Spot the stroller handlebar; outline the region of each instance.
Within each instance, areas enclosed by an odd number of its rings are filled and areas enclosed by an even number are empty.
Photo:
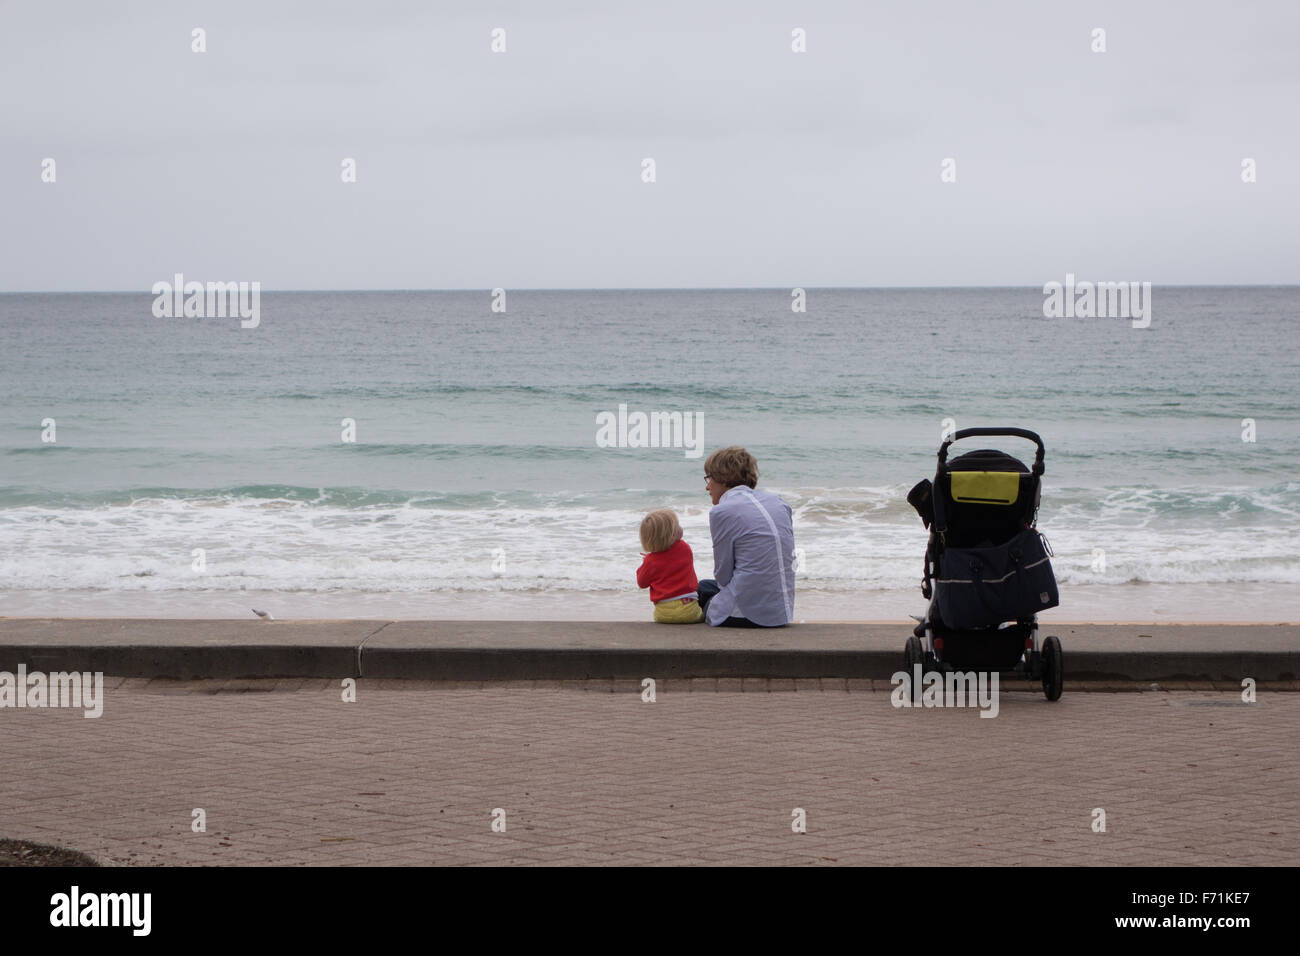
[[[1037,447],[1032,473],[1041,476],[1044,472],[1044,464],[1045,448],[1042,440],[1038,434],[1030,430],[1017,428],[974,427],[957,430],[953,436],[943,442],[938,453],[938,458],[940,470],[947,470],[947,455],[949,446],[955,442],[969,437],[992,436],[1009,436],[1022,438],[1034,442]]]

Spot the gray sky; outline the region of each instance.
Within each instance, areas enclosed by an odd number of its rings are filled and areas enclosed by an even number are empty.
[[[188,279],[261,281],[264,289],[960,285],[1038,285],[1073,272],[1082,278],[1180,283],[1300,283],[1300,3],[1157,3],[569,2],[70,2],[0,1],[0,291],[141,289],[181,271]],[[491,28],[506,28],[507,53],[490,53]],[[191,28],[207,29],[207,53],[191,53]],[[358,182],[340,182],[342,158],[356,158]],[[940,182],[940,162],[955,157],[958,182]],[[792,28],[807,30],[807,53],[791,53]],[[1256,159],[1258,182],[1241,182],[1242,158]],[[657,183],[641,182],[642,158],[656,159]],[[57,183],[41,183],[43,158],[56,159]],[[1107,53],[1091,52],[1093,27],[1105,28]]]

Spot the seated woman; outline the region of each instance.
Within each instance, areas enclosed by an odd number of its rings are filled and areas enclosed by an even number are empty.
[[[781,627],[793,621],[795,577],[793,562],[795,549],[790,505],[777,495],[755,489],[759,473],[756,461],[743,447],[733,446],[715,451],[705,462],[706,488],[714,506],[709,515],[714,557],[715,578],[699,581],[699,601],[709,625],[736,627]]]

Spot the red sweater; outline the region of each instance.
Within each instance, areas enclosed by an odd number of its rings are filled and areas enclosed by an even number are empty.
[[[650,600],[656,602],[697,591],[698,581],[693,564],[693,552],[684,540],[679,540],[665,551],[646,554],[637,572],[637,583],[640,588],[650,587]]]

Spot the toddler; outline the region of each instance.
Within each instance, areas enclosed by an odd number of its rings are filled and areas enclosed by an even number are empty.
[[[643,549],[643,561],[637,572],[638,587],[650,589],[650,598],[655,605],[653,619],[658,623],[689,624],[702,622],[704,616],[698,601],[698,581],[694,568],[692,551],[683,538],[683,533],[676,515],[672,510],[662,509],[648,513],[641,523],[640,536]]]

